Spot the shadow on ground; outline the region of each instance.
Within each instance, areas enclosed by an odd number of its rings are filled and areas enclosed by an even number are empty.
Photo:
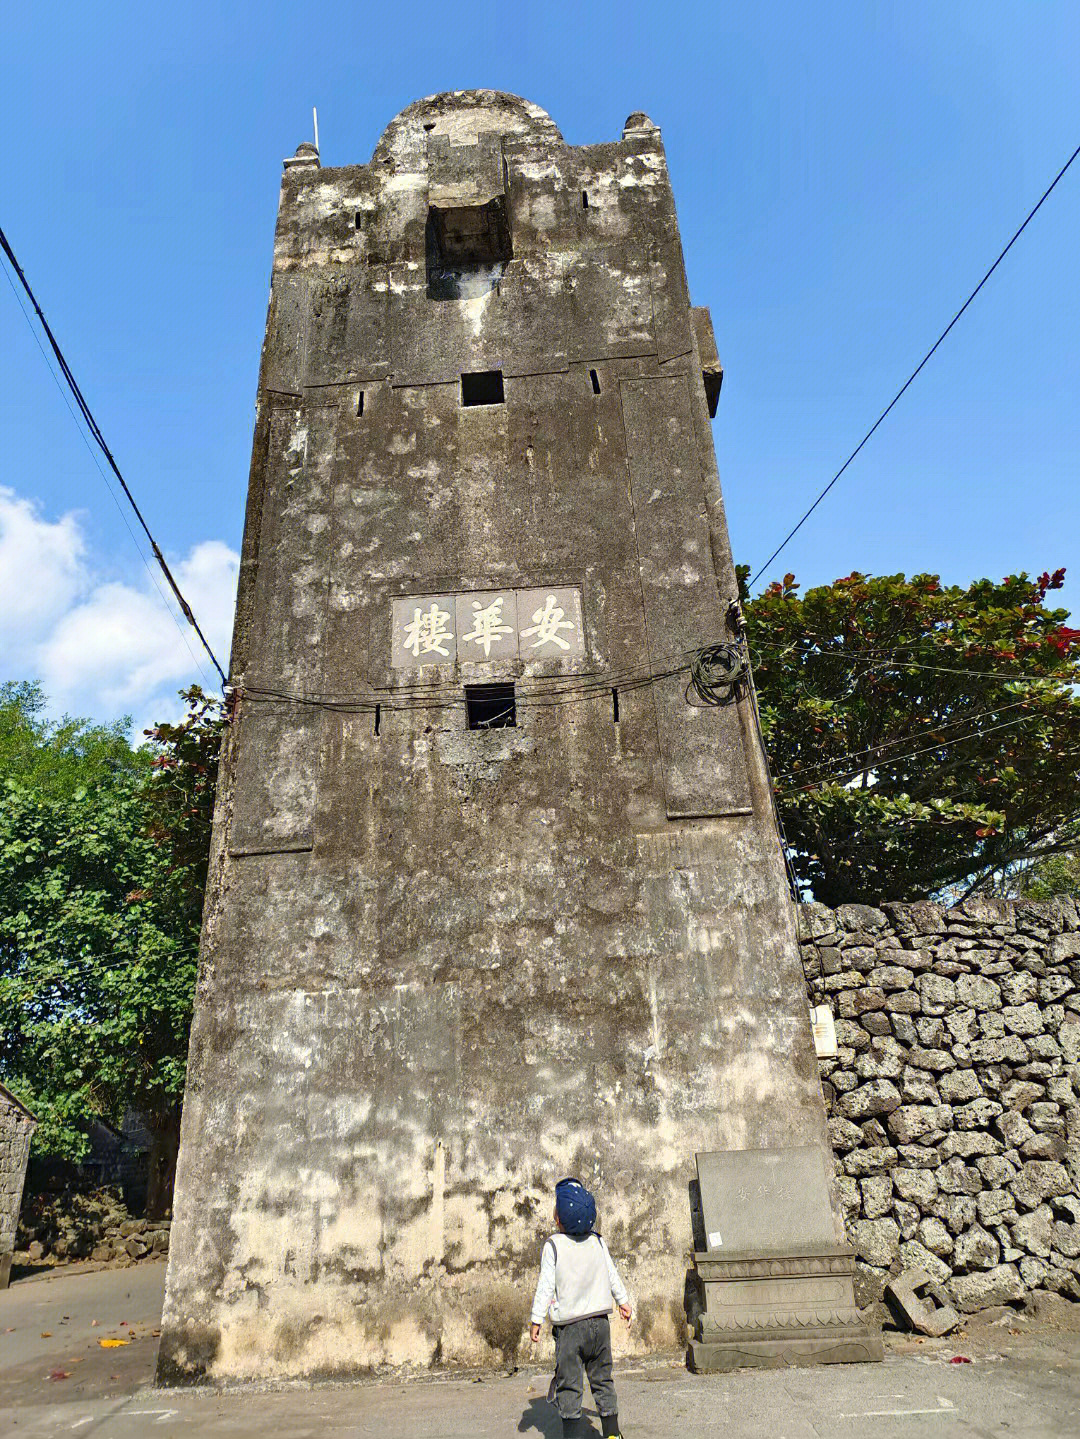
[[[557,1409],[545,1396],[530,1400],[517,1427],[519,1433],[542,1435],[544,1439],[562,1439],[563,1433],[562,1421]],[[583,1410],[584,1415],[590,1421],[589,1436],[599,1436],[600,1432],[599,1428],[592,1424],[592,1411]]]

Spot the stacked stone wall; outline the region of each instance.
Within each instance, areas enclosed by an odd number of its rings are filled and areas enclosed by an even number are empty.
[[[66,1191],[59,1194],[26,1195],[19,1218],[15,1262],[19,1264],[60,1264],[83,1260],[124,1265],[167,1253],[171,1226],[168,1220],[150,1220],[132,1215],[125,1206],[119,1188],[105,1186],[89,1193]]]
[[[838,1055],[819,1058],[835,1156],[840,1199],[858,1259],[862,1303],[879,1297],[886,1279],[906,1268],[922,1268],[945,1284],[961,1313],[1022,1300],[1032,1291],[1049,1290],[1080,1301],[1080,911],[1073,900],[1031,903],[970,898],[952,909],[929,903],[798,907],[804,966],[812,1005],[828,1005],[834,1012]]]

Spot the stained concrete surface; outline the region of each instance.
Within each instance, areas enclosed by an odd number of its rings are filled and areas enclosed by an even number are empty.
[[[304,1387],[166,1391],[151,1388],[157,1343],[153,1333],[160,1310],[165,1267],[149,1264],[118,1271],[56,1273],[20,1279],[0,1299],[0,1434],[36,1439],[72,1434],[100,1439],[139,1439],[143,1436],[287,1436],[292,1439],[377,1435],[384,1439],[485,1439],[514,1435],[559,1439],[559,1418],[546,1401],[547,1372],[521,1371],[505,1377]],[[1080,1336],[1012,1318],[936,1342],[892,1336],[884,1365],[852,1365],[822,1370],[745,1371],[722,1377],[692,1377],[675,1357],[624,1366],[617,1375],[625,1433],[633,1439],[731,1434],[742,1439],[800,1439],[804,1436],[869,1436],[898,1439],[914,1436],[1070,1436],[1080,1432]],[[97,1340],[135,1329],[136,1337],[128,1347],[102,1350]],[[949,1362],[958,1353],[971,1358],[970,1365]],[[67,1371],[70,1378],[51,1381],[49,1373]]]
[[[283,174],[230,673],[236,701],[221,769],[184,1107],[159,1372],[166,1381],[288,1379],[450,1363],[499,1369],[519,1339],[559,1177],[587,1178],[641,1319],[627,1347],[660,1354],[681,1340],[692,1239],[690,1192],[695,1151],[830,1145],[792,907],[748,688],[727,704],[697,704],[677,666],[697,646],[737,639],[737,593],[708,413],[719,361],[706,316],[690,303],[665,152],[657,127],[636,111],[617,140],[567,146],[550,116],[519,97],[479,90],[425,98],[392,120],[370,163],[325,168],[306,146]],[[524,625],[487,655],[450,621],[502,596]],[[466,688],[516,685],[516,725],[469,728]],[[533,616],[559,608],[576,623],[541,640]],[[814,1221],[843,1240],[838,1206]]]

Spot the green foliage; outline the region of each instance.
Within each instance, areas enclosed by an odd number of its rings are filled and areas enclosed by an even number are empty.
[[[37,683],[0,683],[0,780],[19,780],[44,795],[60,798],[70,797],[79,787],[93,786],[118,773],[145,774],[151,759],[146,751],[133,751],[128,741],[129,721],[120,721],[111,726],[93,725],[89,721],[67,718],[56,724],[43,719],[47,701]]]
[[[934,575],[871,577],[856,573],[800,596],[792,574],[746,604],[747,631],[778,802],[799,881],[827,904],[855,900],[912,899],[952,886],[973,887],[1012,866],[1074,848],[1080,835],[1077,801],[1080,759],[1079,632],[1067,627],[1068,612],[1045,606],[1046,593],[1061,586],[1064,571],[1030,580],[1025,574],[945,588]]]
[[[170,887],[197,941],[206,882],[218,766],[225,725],[225,710],[220,700],[206,696],[200,687],[194,686],[181,693],[188,710],[180,724],[161,723],[146,733],[153,746],[152,778],[147,790],[149,833],[169,852]]]
[[[118,1123],[129,1105],[146,1113],[153,1129],[173,1130],[182,1094],[209,826],[208,817],[213,778],[192,756],[208,757],[220,726],[215,706],[199,693],[188,695],[189,714],[183,725],[159,727],[150,749],[131,750],[123,725],[105,729],[72,719],[53,726],[42,719],[43,698],[35,685],[9,685],[0,690],[0,1074],[40,1119],[34,1148],[78,1160],[86,1151],[86,1129],[97,1115]],[[176,837],[166,832],[169,816],[175,816]],[[185,782],[193,793],[189,804],[181,802]]]
[[[1060,896],[1069,896],[1080,899],[1080,849],[1065,853],[1051,854],[1022,867],[1013,878],[1011,889],[1016,895],[1035,900],[1048,900]]]

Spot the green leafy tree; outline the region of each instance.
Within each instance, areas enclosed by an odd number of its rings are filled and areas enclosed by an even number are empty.
[[[1059,896],[1080,897],[1080,849],[1069,852],[1047,855],[1007,875],[1006,889],[1014,896],[1037,900],[1049,900]]]
[[[132,750],[128,738],[128,725],[122,721],[110,726],[97,725],[83,720],[67,718],[56,724],[45,719],[47,701],[39,685],[31,682],[9,683],[0,684],[0,779],[23,782],[43,795],[68,799],[77,789],[95,785],[118,773],[146,774],[150,755]]]
[[[856,573],[801,595],[792,574],[746,603],[747,634],[780,812],[798,881],[823,902],[919,898],[953,885],[972,890],[1015,866],[1073,850],[1080,838],[1077,797],[1080,778],[1080,631],[1067,627],[1068,611],[1047,607],[1046,595],[1062,585],[1064,570],[1032,580],[1025,574],[946,588],[935,575],[871,577]]]
[[[150,746],[132,750],[123,726],[104,728],[71,719],[54,726],[41,719],[44,702],[36,686],[6,686],[0,697],[0,1072],[40,1119],[35,1149],[77,1160],[86,1154],[89,1124],[98,1115],[118,1124],[129,1107],[145,1115],[152,1135],[149,1212],[163,1213],[171,1200],[193,989],[214,775],[205,768],[216,755],[216,707],[200,694],[190,696],[186,721],[152,731]]]
[[[188,711],[178,724],[161,723],[146,733],[152,748],[152,778],[147,790],[149,834],[169,851],[169,886],[197,943],[205,891],[220,750],[226,723],[226,710],[221,700],[207,695],[196,685],[182,692]]]

